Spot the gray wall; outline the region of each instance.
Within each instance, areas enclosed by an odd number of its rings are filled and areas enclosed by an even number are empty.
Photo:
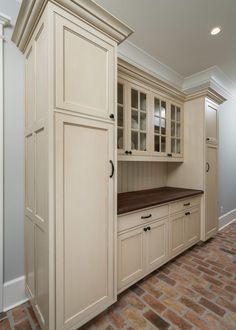
[[[226,102],[220,107],[219,116],[219,129],[220,135],[219,142],[220,140],[219,151],[219,179],[220,199],[220,211],[221,215],[226,213],[236,208],[236,101],[231,99]],[[222,206],[223,210],[221,208]]]
[[[5,103],[4,108],[4,282],[8,281],[23,275],[24,273],[24,243],[23,245],[24,229],[23,223],[24,219],[24,114],[23,110],[24,104],[24,61],[23,56],[14,44],[10,41],[13,28],[5,28],[6,41],[4,44],[4,100]],[[0,0],[0,11],[5,14],[11,17],[14,24],[20,5],[16,0]]]

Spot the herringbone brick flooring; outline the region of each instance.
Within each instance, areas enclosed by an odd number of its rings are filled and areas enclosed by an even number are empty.
[[[227,329],[236,330],[236,221],[223,230],[214,238],[205,243],[195,246],[156,271],[120,295],[116,304],[111,307],[86,325],[81,329],[92,330],[99,329],[103,330],[122,329],[126,330],[139,329],[183,329],[222,330]],[[0,329],[31,329],[38,327],[29,305],[25,304],[7,313],[7,318],[0,322]]]

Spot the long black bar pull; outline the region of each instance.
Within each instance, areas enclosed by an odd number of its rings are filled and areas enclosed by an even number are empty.
[[[112,169],[110,176],[110,178],[112,178],[114,174],[114,164],[112,160],[110,160],[110,162]]]

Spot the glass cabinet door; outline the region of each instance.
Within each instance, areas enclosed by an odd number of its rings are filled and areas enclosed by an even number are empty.
[[[117,92],[117,147],[118,151],[124,149],[124,116],[125,118],[124,109],[124,86],[122,83],[118,83]]]
[[[170,145],[171,154],[178,155],[176,156],[181,156],[182,152],[182,138],[181,129],[182,131],[181,123],[181,119],[182,115],[181,112],[181,108],[172,104],[171,105],[171,147]]]
[[[131,88],[131,96],[130,94],[131,102],[131,150],[134,151],[143,151],[143,152],[147,151],[147,94],[134,88]]]
[[[154,152],[157,153],[166,153],[166,140],[167,129],[166,108],[166,102],[154,97]]]

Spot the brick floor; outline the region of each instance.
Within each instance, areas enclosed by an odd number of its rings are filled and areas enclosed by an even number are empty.
[[[133,286],[120,295],[116,304],[81,328],[85,330],[94,330],[99,329],[103,330],[122,329],[126,330],[139,329],[176,329],[227,330],[236,330],[236,221],[223,230],[214,238],[205,243],[195,246]],[[27,303],[8,312],[3,320],[0,319],[0,329],[40,329],[35,318],[31,306]]]

